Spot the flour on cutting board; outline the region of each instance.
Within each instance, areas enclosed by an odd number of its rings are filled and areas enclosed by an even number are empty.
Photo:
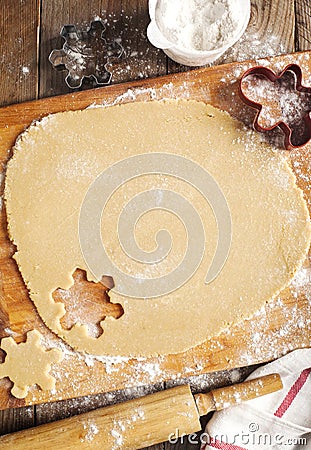
[[[114,106],[120,104],[137,101],[142,101],[155,100],[159,101],[171,98],[190,99],[191,95],[191,89],[194,84],[194,81],[185,81],[180,85],[175,85],[171,82],[163,84],[160,88],[143,88],[145,87],[130,88],[122,94],[118,96],[112,100],[103,100],[102,104],[95,103],[89,106],[89,108],[96,108]],[[210,100],[208,86],[204,86],[202,89],[202,93],[204,92],[205,101]]]
[[[274,299],[264,308],[263,308],[255,314],[255,320],[248,321],[253,331],[249,345],[249,353],[240,355],[241,364],[252,364],[254,360],[254,354],[258,355],[258,359],[269,360],[275,359],[287,353],[287,352],[303,346],[301,342],[301,335],[306,330],[310,328],[311,322],[311,266],[303,267],[296,275],[289,288],[290,292],[295,299],[303,295],[306,306],[303,311],[296,306],[291,304],[286,304],[279,296]],[[270,329],[268,319],[269,310],[272,310],[277,307],[279,317],[279,321],[282,325],[276,329],[274,328]],[[306,341],[305,346],[309,345],[308,338],[306,335]],[[290,337],[290,344],[285,340]]]

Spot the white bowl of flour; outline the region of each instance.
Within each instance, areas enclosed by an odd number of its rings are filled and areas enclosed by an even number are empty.
[[[148,38],[153,45],[162,49],[170,58],[179,63],[191,66],[198,66],[207,64],[215,60],[236,42],[240,39],[246,28],[250,17],[250,0],[149,0],[149,12],[151,20],[147,30]]]

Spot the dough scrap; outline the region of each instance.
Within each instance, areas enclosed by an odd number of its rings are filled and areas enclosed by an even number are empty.
[[[0,378],[9,377],[14,384],[10,393],[18,398],[26,398],[30,386],[37,384],[44,390],[52,390],[55,386],[55,378],[49,374],[50,368],[53,363],[61,362],[63,358],[63,354],[61,350],[54,348],[47,351],[40,345],[41,335],[37,330],[33,330],[27,333],[27,339],[25,343],[17,344],[12,337],[4,338],[1,341],[1,349],[5,351],[6,355],[4,363],[0,364]]]
[[[27,130],[17,142],[7,169],[5,191],[9,235],[17,247],[14,257],[39,313],[46,325],[75,349],[96,355],[142,356],[182,352],[216,335],[230,324],[251,316],[288,284],[305,259],[310,245],[310,219],[302,191],[297,187],[285,153],[278,152],[262,141],[257,133],[251,131],[225,113],[201,102],[171,100],[134,103],[51,115]],[[217,225],[211,207],[196,189],[183,180],[157,173],[143,175],[128,182],[115,191],[103,214],[101,226],[102,238],[110,257],[122,271],[134,276],[141,272],[146,279],[160,277],[172,270],[186,250],[187,235],[183,223],[167,210],[153,210],[141,216],[136,224],[135,235],[138,245],[148,253],[156,248],[155,235],[162,228],[168,229],[174,239],[171,250],[161,264],[145,267],[125,255],[116,235],[118,217],[126,203],[140,192],[157,188],[177,192],[191,203],[200,214],[205,232],[205,252],[200,265],[190,280],[169,294],[144,300],[120,295],[114,288],[110,292],[111,302],[121,304],[125,314],[119,319],[107,318],[101,325],[104,331],[98,339],[89,335],[87,326],[78,323],[69,330],[62,329],[60,322],[65,313],[64,305],[54,302],[51,294],[56,288],[69,289],[73,282],[72,275],[77,267],[86,271],[89,281],[98,281],[87,266],[80,249],[78,230],[80,207],[90,186],[103,171],[120,161],[136,155],[156,152],[179,155],[192,161],[209,172],[221,189],[228,203],[232,220],[232,240],[229,256],[221,272],[213,282],[204,285],[206,272],[213,259],[218,237]]]

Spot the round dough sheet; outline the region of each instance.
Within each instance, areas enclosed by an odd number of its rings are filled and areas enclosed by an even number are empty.
[[[98,355],[143,356],[182,352],[216,335],[227,326],[253,314],[288,284],[305,259],[310,243],[310,220],[302,192],[296,185],[285,152],[278,152],[262,141],[257,133],[249,130],[225,113],[201,102],[168,100],[136,103],[54,114],[31,126],[18,140],[7,169],[5,191],[9,235],[18,248],[14,255],[33,302],[46,325],[75,349]],[[77,323],[70,329],[64,329],[60,322],[66,312],[64,304],[53,300],[52,293],[56,288],[69,289],[73,283],[73,273],[77,268],[85,270],[89,281],[98,281],[103,275],[113,275],[115,287],[109,291],[111,302],[121,304],[125,313],[119,318],[108,317],[100,323],[104,332],[98,337],[93,337],[91,323]]]

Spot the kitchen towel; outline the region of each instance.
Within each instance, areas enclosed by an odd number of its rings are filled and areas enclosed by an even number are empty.
[[[279,373],[283,383],[283,389],[276,392],[215,413],[207,425],[205,432],[201,437],[201,450],[219,449],[226,450],[261,450],[265,449],[278,450],[311,450],[311,349],[299,349],[288,354],[279,359],[257,369],[247,379],[251,379],[273,373]]]

